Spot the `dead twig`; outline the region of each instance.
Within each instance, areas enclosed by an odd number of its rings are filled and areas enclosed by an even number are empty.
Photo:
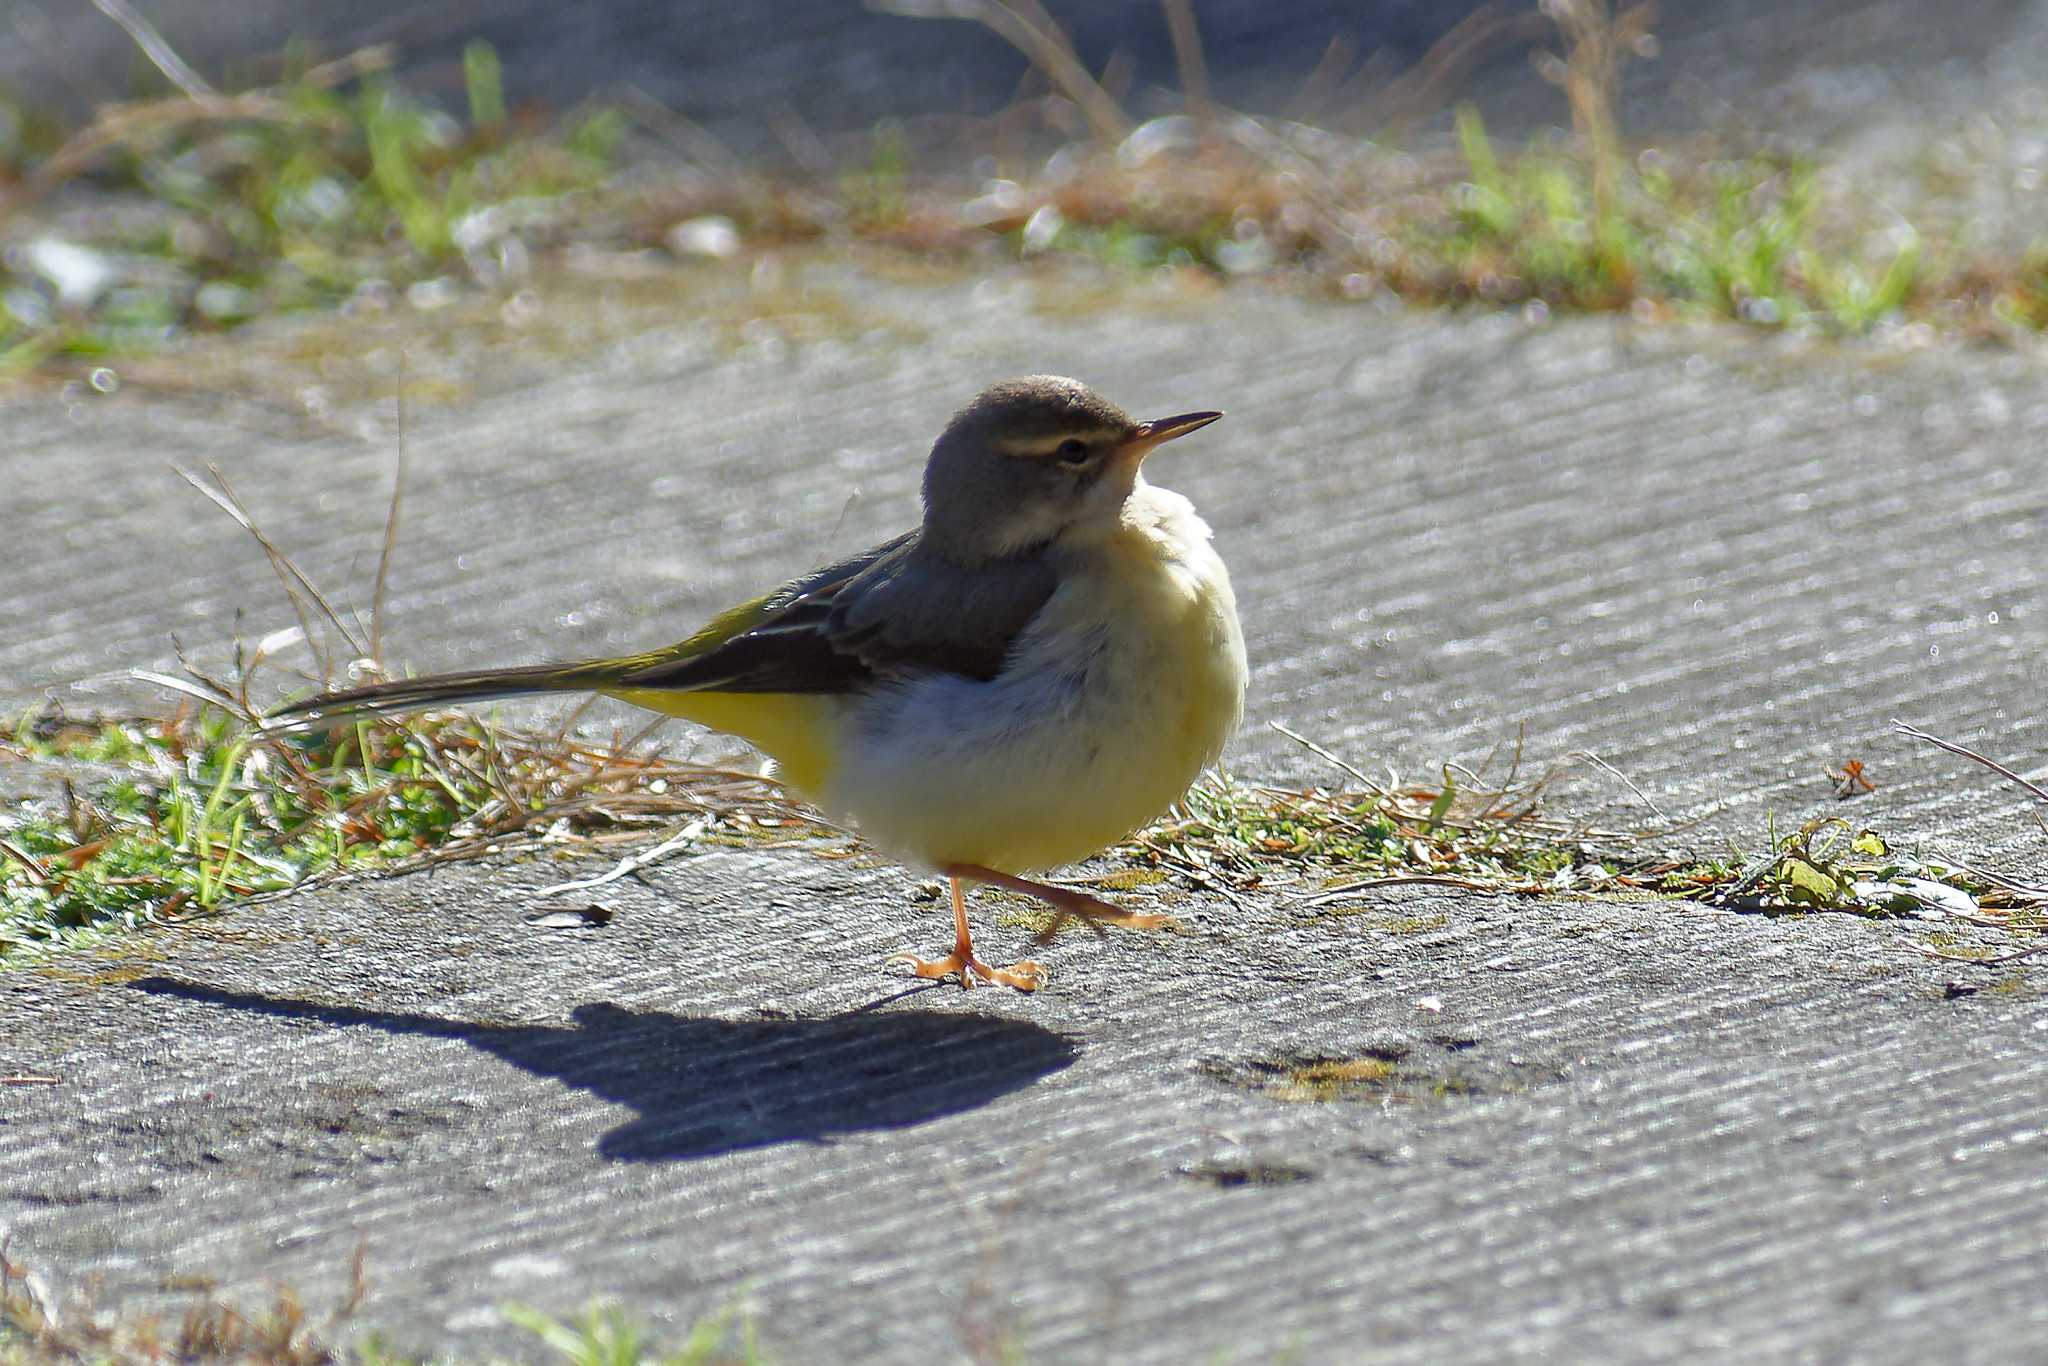
[[[541,900],[572,892],[585,891],[617,881],[655,864],[674,852],[696,841],[705,832],[706,824],[702,819],[692,822],[667,840],[651,849],[628,856],[607,872],[598,876],[551,885],[534,893],[532,899]]]

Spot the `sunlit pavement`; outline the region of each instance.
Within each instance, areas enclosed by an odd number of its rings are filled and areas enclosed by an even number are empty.
[[[1385,890],[1357,914],[1321,918],[1287,894],[1184,902],[1185,935],[1063,939],[1039,996],[908,989],[879,960],[945,934],[905,875],[789,852],[693,856],[621,885],[606,929],[540,930],[524,918],[551,862],[499,863],[289,897],[0,986],[0,1071],[60,1076],[61,1085],[0,1088],[0,1211],[16,1262],[119,1301],[200,1274],[247,1300],[281,1276],[319,1303],[364,1245],[373,1295],[363,1321],[421,1349],[511,1347],[494,1305],[617,1295],[665,1334],[744,1293],[780,1360],[952,1358],[1011,1340],[1041,1359],[1498,1358],[2011,1358],[2041,1338],[2043,1012],[2037,966],[1999,975],[1927,957],[1937,924]],[[1522,743],[1524,769],[1572,766],[1558,806],[1696,850],[1836,813],[1909,846],[2038,875],[2048,847],[2020,792],[1973,765],[1889,734],[1896,715],[2040,773],[2048,660],[2048,488],[2031,475],[2048,423],[2048,382],[2032,355],[1772,341],[1733,329],[1418,316],[1165,283],[1097,290],[1025,277],[903,286],[818,267],[785,280],[773,318],[708,328],[681,302],[673,324],[539,353],[409,324],[409,374],[446,365],[472,382],[407,406],[408,493],[385,633],[405,666],[574,655],[662,643],[778,577],[906,525],[924,445],[951,408],[987,378],[1035,369],[1075,373],[1140,413],[1224,407],[1228,420],[1159,456],[1154,476],[1197,500],[1237,576],[1254,669],[1249,721],[1228,762],[1246,778],[1321,783],[1339,775],[1268,725],[1279,721],[1366,770],[1421,776]],[[292,622],[257,550],[167,468],[217,461],[272,535],[340,598],[366,606],[395,455],[395,359],[375,336],[330,371],[374,378],[318,404],[277,374],[244,375],[236,400],[129,382],[111,396],[37,388],[0,400],[12,546],[0,682],[11,705],[53,695],[78,711],[138,698],[123,669],[172,666],[171,632],[201,659]],[[1290,1068],[1362,1060],[1385,1080],[1317,1104],[1286,1087]],[[1878,791],[1839,803],[1826,770],[1860,759]]]

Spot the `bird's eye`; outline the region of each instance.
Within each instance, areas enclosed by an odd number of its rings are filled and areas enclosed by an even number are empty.
[[[1069,438],[1061,443],[1056,449],[1056,458],[1064,465],[1077,466],[1087,463],[1091,453],[1087,443],[1077,438]]]

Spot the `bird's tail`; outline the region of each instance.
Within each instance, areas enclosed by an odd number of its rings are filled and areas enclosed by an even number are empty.
[[[280,707],[265,717],[265,728],[288,729],[362,713],[383,713],[541,693],[592,691],[616,684],[641,660],[621,659],[562,665],[543,665],[465,671],[380,683],[315,695]]]

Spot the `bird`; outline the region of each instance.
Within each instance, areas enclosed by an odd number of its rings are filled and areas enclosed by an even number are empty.
[[[429,675],[322,693],[279,707],[265,724],[299,726],[350,714],[465,703],[524,694],[593,691],[742,738],[767,756],[780,783],[887,854],[948,879],[955,930],[952,951],[935,958],[895,954],[918,977],[1037,990],[1049,975],[1035,960],[994,967],[975,952],[963,889],[985,883],[1046,902],[1056,920],[1156,930],[1172,922],[1032,877],[1094,855],[1165,813],[1218,757],[1243,718],[1248,666],[1232,586],[1208,526],[1185,497],[1146,480],[1143,465],[1154,450],[1219,420],[1221,411],[1195,411],[1141,422],[1076,379],[1036,374],[989,385],[953,414],[930,449],[922,479],[922,520],[911,530],[724,612],[681,643],[633,656]]]

